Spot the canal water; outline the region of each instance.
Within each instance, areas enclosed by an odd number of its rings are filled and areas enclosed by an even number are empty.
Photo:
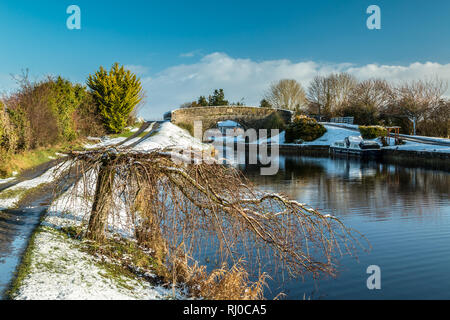
[[[347,226],[357,230],[367,237],[372,247],[370,252],[360,251],[357,258],[346,256],[339,258],[338,278],[315,280],[277,280],[270,282],[270,288],[266,293],[267,298],[272,298],[282,290],[290,299],[450,299],[450,173],[442,171],[430,170],[356,159],[319,157],[293,156],[280,156],[278,174],[271,176],[261,176],[259,167],[255,165],[239,166],[246,176],[261,189],[284,193],[301,202],[306,203],[324,213],[339,217]],[[375,264],[381,268],[381,290],[371,290],[367,289],[367,267]]]

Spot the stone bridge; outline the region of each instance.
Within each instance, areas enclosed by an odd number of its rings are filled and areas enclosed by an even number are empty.
[[[193,125],[195,121],[202,121],[203,129],[204,130],[215,127],[218,121],[231,120],[237,122],[245,129],[253,128],[258,129],[263,128],[266,121],[275,114],[277,114],[283,119],[286,124],[290,123],[293,113],[288,110],[243,106],[209,106],[207,107],[198,107],[177,109],[164,115],[164,119],[170,121],[175,124]]]

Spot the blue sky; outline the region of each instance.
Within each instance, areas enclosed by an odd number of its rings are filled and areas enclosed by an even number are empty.
[[[1,0],[0,5],[0,30],[2,42],[0,52],[0,90],[6,90],[11,84],[9,73],[20,73],[21,69],[29,68],[32,76],[41,77],[47,74],[60,74],[74,81],[83,82],[88,74],[94,72],[100,65],[109,66],[116,61],[128,66],[140,74],[147,92],[147,102],[140,112],[147,118],[160,116],[164,111],[201,94],[208,94],[214,86],[223,87],[230,98],[237,101],[243,97],[248,104],[256,104],[262,95],[263,87],[280,77],[296,77],[305,87],[313,73],[339,70],[350,71],[363,78],[373,75],[394,80],[402,80],[420,76],[436,74],[444,78],[450,77],[450,0],[419,1],[409,0],[372,1],[330,0],[302,1],[235,1],[185,1],[86,1],[82,0],[62,1],[20,1]],[[382,30],[368,30],[366,26],[366,7],[375,3],[381,8]],[[81,30],[67,30],[66,25],[66,7],[76,3],[81,9]]]

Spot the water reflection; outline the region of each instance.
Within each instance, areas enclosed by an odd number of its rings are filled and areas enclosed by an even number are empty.
[[[280,170],[276,176],[260,176],[259,167],[255,165],[240,166],[241,170],[256,184],[262,188],[285,193],[294,198],[313,205],[321,210],[342,216],[355,213],[373,216],[377,218],[384,219],[394,214],[413,215],[436,212],[435,208],[448,199],[450,184],[449,174],[444,172],[413,168],[406,168],[398,165],[386,164],[374,161],[361,161],[357,159],[327,158],[280,156]]]
[[[413,168],[373,161],[362,161],[358,159],[288,156],[280,156],[280,171],[275,176],[261,176],[258,165],[238,166],[252,182],[262,189],[284,193],[325,213],[329,213],[341,218],[346,225],[359,231],[367,237],[374,249],[369,253],[360,253],[358,260],[348,257],[340,258],[340,273],[337,279],[328,279],[317,282],[309,281],[291,280],[281,283],[277,280],[271,284],[271,292],[276,294],[280,288],[292,299],[302,299],[304,294],[308,297],[338,299],[417,299],[426,298],[435,299],[450,298],[450,273],[450,203],[449,199],[450,185],[450,173],[426,169]],[[366,268],[372,264],[380,265],[382,272],[382,291],[369,291],[366,286],[367,275]]]

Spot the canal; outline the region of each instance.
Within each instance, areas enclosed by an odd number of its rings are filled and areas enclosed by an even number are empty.
[[[338,274],[337,278],[294,280],[275,277],[265,297],[272,298],[281,290],[291,299],[450,299],[450,176],[449,172],[415,168],[410,168],[398,165],[356,159],[319,157],[295,156],[280,156],[280,168],[277,174],[272,176],[262,176],[257,165],[238,166],[252,182],[262,189],[284,193],[295,199],[308,204],[325,214],[330,214],[338,217],[349,227],[356,229],[367,237],[372,247],[370,252],[359,251],[357,259],[346,255],[339,259]],[[381,290],[368,290],[366,283],[369,276],[366,272],[369,265],[378,265],[381,270]]]

